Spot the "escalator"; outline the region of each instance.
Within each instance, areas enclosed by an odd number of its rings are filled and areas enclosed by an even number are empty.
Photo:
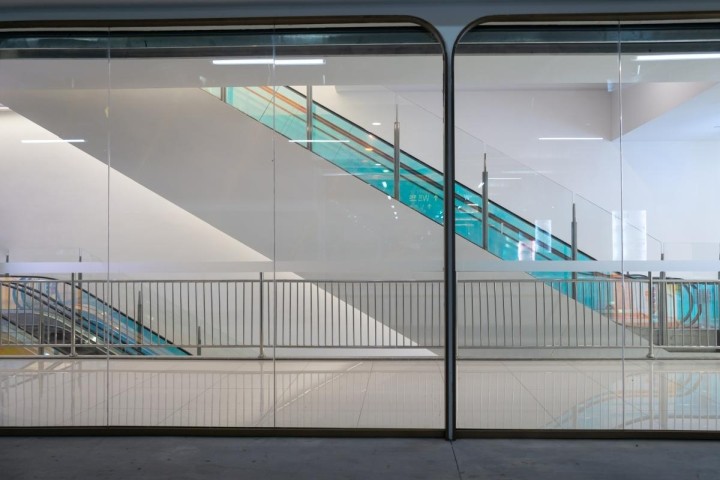
[[[274,87],[245,87],[206,88],[206,91],[292,141],[312,150],[315,154],[359,179],[391,198],[397,195],[399,201],[438,224],[443,224],[443,194],[444,178],[443,173],[404,151],[400,151],[399,168],[399,186],[395,186],[395,154],[393,145],[316,102],[312,102],[311,131],[311,142],[307,142],[307,98],[295,89],[286,86]],[[571,245],[493,201],[488,199],[487,226],[483,225],[483,199],[481,195],[460,182],[455,182],[454,202],[456,209],[456,234],[503,260],[531,259],[541,261],[573,260],[592,261],[593,257],[579,250],[574,257]],[[705,305],[703,316],[705,328],[717,329],[720,319],[720,305],[717,285],[706,284],[680,289],[670,300],[673,305],[679,305],[673,316],[681,324],[693,325],[698,323],[698,305]],[[581,304],[600,313],[610,314],[617,302],[617,291],[596,289],[592,284],[580,282],[575,288],[568,282],[549,283],[551,287],[573,298]],[[537,279],[558,279],[571,280],[573,275],[567,272],[532,272]],[[578,280],[617,278],[620,274],[608,274],[593,272],[580,272],[575,275]],[[483,228],[487,228],[487,245],[483,245]]]
[[[313,115],[312,152],[323,158],[387,195],[392,197],[395,191],[393,146],[341,116],[314,102]],[[542,231],[551,241],[547,243],[536,237],[536,226],[490,200],[488,212],[489,241],[487,247],[482,246],[482,196],[460,182],[455,183],[456,233],[504,260],[518,260],[518,246],[534,246],[535,260],[572,260],[572,247],[560,239]],[[306,97],[291,87],[230,87],[225,89],[224,99],[227,103],[300,145],[311,145],[303,141],[306,137]],[[399,199],[402,203],[439,224],[443,224],[443,196],[444,174],[405,152],[400,152]],[[588,255],[579,251],[577,260],[594,260]],[[211,93],[220,98],[219,89],[207,89]]]
[[[0,333],[5,333],[5,339],[11,346],[13,337],[23,345],[34,345],[38,352],[50,354],[71,354],[73,344],[77,355],[147,355],[186,356],[188,352],[172,345],[172,343],[86,289],[59,280],[37,277],[10,278],[3,279],[1,286],[0,319]]]

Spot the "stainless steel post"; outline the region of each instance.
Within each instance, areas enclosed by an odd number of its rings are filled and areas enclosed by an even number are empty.
[[[572,210],[571,233],[571,259],[576,262],[578,255],[577,227],[576,210],[576,205],[573,201]],[[572,297],[575,301],[577,298],[577,283],[578,275],[576,271],[572,271]]]
[[[201,356],[202,354],[202,345],[203,341],[202,336],[202,330],[201,326],[198,325],[196,329],[196,333],[197,339],[196,338],[197,352],[197,356]]]
[[[227,102],[227,88],[229,87],[221,87],[220,90],[220,100],[224,102]]]
[[[73,272],[71,275],[71,282],[70,286],[71,294],[71,346],[70,357],[77,357],[76,350],[76,306],[75,297],[76,299],[75,290],[75,275]]]
[[[394,124],[394,172],[394,193],[393,195],[396,200],[400,200],[400,170],[401,166],[400,161],[401,156],[400,141],[400,128],[398,107],[396,103],[396,118]]]
[[[653,281],[652,272],[648,272],[649,285],[648,298],[648,318],[649,340],[649,350],[647,358],[654,359],[654,340],[653,317],[654,312],[653,291],[654,286]]]
[[[142,343],[142,336],[143,314],[144,316],[143,307],[143,295],[142,284],[138,292],[137,304],[136,311],[136,319],[135,317],[136,324],[135,329],[136,343]]]
[[[487,154],[484,152],[484,169],[482,175],[482,247],[488,251],[489,246],[489,177],[487,169]]]
[[[313,150],[313,142],[312,144],[313,136],[313,89],[312,85],[307,85],[306,98],[306,148],[311,151]]]
[[[658,343],[662,345],[666,344],[668,332],[667,331],[667,296],[666,272],[661,271],[659,275],[660,282],[658,286],[658,330],[659,334]],[[661,252],[661,261],[665,260],[665,254]]]
[[[260,321],[259,328],[259,358],[265,358],[264,351],[264,286],[264,276],[263,272],[260,272],[259,277],[259,284],[260,290],[259,297],[260,301],[259,310]]]

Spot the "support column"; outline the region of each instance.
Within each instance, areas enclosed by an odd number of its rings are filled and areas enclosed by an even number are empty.
[[[456,274],[455,241],[455,210],[454,199],[455,167],[454,106],[454,56],[451,48],[446,48],[447,53],[443,68],[444,121],[445,133],[443,166],[444,170],[444,219],[443,226],[444,246],[445,350],[445,437],[449,441],[455,440],[457,416],[456,394],[457,384],[457,356],[456,345],[457,341],[456,320]]]

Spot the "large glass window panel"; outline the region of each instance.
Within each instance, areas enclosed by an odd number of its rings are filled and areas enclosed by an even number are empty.
[[[3,186],[0,193],[0,248],[2,255],[0,286],[0,392],[3,426],[95,426],[107,423],[106,355],[117,352],[106,326],[107,305],[96,298],[104,290],[108,267],[108,149],[109,127],[108,92],[109,83],[107,31],[87,30],[81,33],[62,31],[0,31],[0,176]],[[58,357],[75,356],[88,356],[94,359],[61,361]],[[14,361],[5,356],[35,356]]]
[[[265,98],[273,115],[264,122],[275,129],[276,258],[274,355],[277,360],[275,425],[285,427],[383,428],[443,428],[443,383],[441,374],[443,337],[442,256],[442,156],[442,123],[433,109],[442,102],[442,59],[439,46],[427,32],[415,26],[352,29],[337,35],[354,34],[356,44],[351,49],[342,43],[318,45],[312,35],[298,37],[308,42],[307,53],[285,47],[283,26],[277,28],[273,83],[251,93]]]
[[[457,207],[456,215],[458,286],[458,427],[494,429],[623,429],[624,411],[629,407],[622,395],[623,376],[621,359],[632,345],[639,356],[647,354],[648,340],[624,326],[624,313],[617,302],[624,283],[621,252],[614,247],[621,234],[615,220],[621,210],[621,162],[618,123],[620,106],[618,39],[616,24],[588,27],[516,25],[480,25],[460,39],[455,60]]]
[[[6,155],[2,168],[10,187],[4,191],[2,247],[5,263],[0,301],[2,354],[79,355],[70,362],[1,363],[3,398],[14,398],[4,424],[199,427],[245,427],[442,428],[442,222],[441,121],[435,108],[441,101],[441,56],[436,40],[422,28],[405,24],[361,27],[275,26],[151,30],[143,28],[24,37],[13,33],[0,44],[0,111]],[[36,129],[21,135],[17,128]]]

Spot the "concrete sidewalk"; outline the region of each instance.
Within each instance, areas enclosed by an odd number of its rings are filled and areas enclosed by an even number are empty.
[[[527,480],[552,479],[643,479],[664,480],[720,478],[720,441],[546,440],[461,440],[451,443],[437,439],[260,438],[174,437],[0,437],[0,477],[4,480],[43,478],[52,479],[105,479],[109,480],[150,479],[315,479],[393,479],[508,479]]]

